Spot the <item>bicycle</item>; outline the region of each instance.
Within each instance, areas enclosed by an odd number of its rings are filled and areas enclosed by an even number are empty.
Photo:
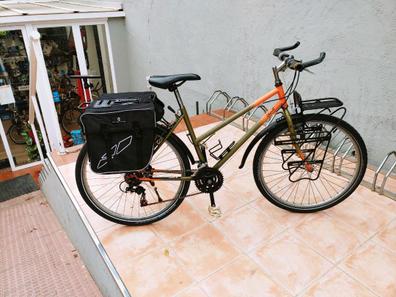
[[[19,111],[16,109],[11,109],[12,114],[12,118],[11,119],[12,123],[6,133],[14,143],[18,145],[25,144],[25,139],[23,135],[24,130],[25,132],[27,121],[26,109],[21,108]]]
[[[86,104],[86,102],[80,104],[80,98],[78,94],[73,91],[75,90],[69,90],[67,93],[67,97],[61,101],[60,112],[59,116],[61,125],[63,129],[69,135],[71,131],[80,129],[79,119]],[[80,79],[83,84],[84,92],[90,88],[91,99],[94,100],[98,98],[101,91],[103,87],[103,85],[100,81],[95,84],[87,81],[89,79],[101,79],[101,76],[88,75],[84,76],[78,75],[73,75],[66,77],[66,78],[72,86],[70,79]]]
[[[197,74],[188,74],[157,76],[150,76],[147,81],[153,86],[173,92],[179,107],[177,112],[168,107],[175,114],[175,120],[171,123],[164,121],[157,125],[153,156],[150,165],[142,170],[122,174],[102,175],[93,173],[90,168],[86,145],[81,150],[76,163],[76,179],[79,191],[87,204],[97,213],[103,217],[114,222],[127,225],[143,225],[153,223],[166,217],[176,210],[185,198],[202,193],[209,193],[210,201],[209,211],[214,215],[219,214],[214,195],[223,185],[224,179],[220,170],[227,160],[235,154],[248,139],[258,132],[245,151],[239,168],[243,168],[247,158],[254,146],[258,143],[253,162],[253,172],[255,183],[264,197],[277,206],[293,212],[313,212],[323,210],[338,204],[349,196],[361,182],[367,166],[367,151],[363,140],[357,131],[342,119],[322,113],[303,113],[308,110],[336,107],[343,104],[339,99],[331,98],[304,101],[295,90],[298,84],[300,73],[308,68],[321,63],[325,57],[325,53],[321,53],[319,58],[305,62],[296,59],[287,52],[298,47],[299,41],[292,46],[274,49],[274,55],[281,61],[280,65],[272,67],[275,85],[274,89],[260,97],[247,107],[221,122],[201,135],[196,135],[178,89],[186,81],[201,80]],[[232,143],[219,154],[210,153],[217,161],[213,167],[208,166],[205,142],[218,131],[255,108],[269,102],[272,97],[276,97],[274,106],[267,111],[240,139]],[[189,140],[193,144],[197,159],[173,131],[183,119],[185,123]],[[285,92],[279,73],[289,70],[294,71],[293,80]],[[288,100],[292,93],[298,110],[293,116],[289,110]],[[259,132],[259,128],[265,125],[279,111],[283,112],[283,117],[275,121]],[[190,182],[194,182],[199,192],[188,194]]]

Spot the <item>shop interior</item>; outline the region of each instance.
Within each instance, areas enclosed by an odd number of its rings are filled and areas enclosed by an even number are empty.
[[[83,141],[80,130],[79,118],[87,103],[98,98],[103,92],[112,92],[112,84],[107,46],[106,42],[104,25],[79,26],[83,48],[76,48],[75,38],[73,34],[72,26],[38,28],[41,38],[41,46],[51,90],[58,118],[58,123],[62,134],[64,147],[70,147]],[[4,142],[7,141],[16,167],[35,162],[40,160],[37,146],[28,123],[29,95],[29,61],[22,32],[22,30],[0,31],[0,93],[0,116],[6,136],[0,143],[0,169],[10,167],[10,163],[7,157]],[[80,51],[85,58],[85,65],[80,65],[78,57]],[[41,131],[37,131],[41,147],[45,151]],[[83,74],[90,75],[90,79],[75,77]]]

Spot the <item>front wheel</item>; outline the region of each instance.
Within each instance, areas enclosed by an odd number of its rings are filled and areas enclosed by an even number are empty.
[[[253,171],[256,184],[263,195],[272,203],[284,209],[296,212],[314,212],[329,208],[339,203],[348,197],[359,185],[364,175],[367,164],[367,153],[365,145],[359,133],[351,126],[341,119],[326,114],[315,114],[292,118],[296,130],[298,143],[303,155],[299,155],[290,135],[286,122],[279,123],[262,141],[258,147],[254,158]]]
[[[170,180],[140,181],[134,176],[139,176],[139,171],[135,172],[120,174],[96,174],[91,170],[86,145],[84,145],[78,157],[76,165],[76,180],[79,191],[82,197],[91,209],[101,216],[109,220],[120,224],[129,225],[146,225],[162,219],[171,214],[182,202],[188,191],[189,185],[189,181],[181,180]],[[172,133],[159,148],[154,151],[149,167],[153,178],[182,176],[186,176],[190,169],[190,164],[184,149],[178,144],[177,137]],[[163,129],[157,129],[155,143],[160,143],[164,134]],[[164,201],[159,204],[159,197]],[[130,190],[133,186],[136,190]]]

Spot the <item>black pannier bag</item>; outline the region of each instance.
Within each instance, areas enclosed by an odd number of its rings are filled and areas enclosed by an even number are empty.
[[[143,98],[147,101],[147,100],[151,100],[154,104],[155,111],[156,115],[156,121],[160,121],[163,118],[164,114],[164,108],[165,106],[163,102],[157,97],[156,93],[151,91],[146,91],[148,92],[134,92],[114,93],[104,94],[99,98],[103,100],[108,99],[115,99],[122,98],[126,99]]]
[[[98,99],[90,103],[80,118],[81,123],[86,137],[88,149],[88,155],[92,171],[96,173],[123,173],[143,169],[148,166],[152,157],[155,125],[158,118],[162,118],[164,110],[155,107],[155,101],[157,100],[161,103],[154,92],[135,92],[133,93],[123,93],[105,94]]]

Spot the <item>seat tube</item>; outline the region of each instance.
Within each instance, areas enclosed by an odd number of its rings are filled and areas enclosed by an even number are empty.
[[[190,137],[200,161],[202,162],[206,162],[206,159],[204,155],[201,150],[200,146],[197,142],[196,140],[196,136],[189,117],[186,107],[185,107],[179,92],[177,88],[174,91],[175,96],[179,106],[182,113],[182,116],[186,125]]]

